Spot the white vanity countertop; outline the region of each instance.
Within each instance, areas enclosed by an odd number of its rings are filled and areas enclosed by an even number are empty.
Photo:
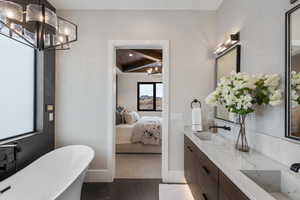
[[[204,153],[205,153],[210,160],[235,184],[239,187],[241,191],[247,195],[251,200],[285,200],[285,198],[275,198],[259,186],[249,178],[240,171],[243,170],[274,170],[284,172],[296,177],[300,182],[300,175],[297,174],[290,171],[288,167],[279,163],[264,155],[260,153],[255,151],[251,151],[250,153],[244,153],[236,150],[233,143],[219,135],[213,134],[212,140],[208,141],[200,140],[192,131],[186,130],[184,132],[187,137],[192,140],[197,147]],[[289,193],[296,193],[292,196],[296,195],[296,199],[298,199],[298,194],[300,199],[300,187],[297,185],[290,189]]]

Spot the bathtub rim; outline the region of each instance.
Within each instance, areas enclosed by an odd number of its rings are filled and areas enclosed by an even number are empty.
[[[65,185],[67,185],[67,186],[63,188],[62,189],[62,190],[58,192],[59,193],[55,195],[53,200],[57,199],[60,196],[77,180],[80,176],[83,173],[87,170],[90,164],[94,158],[95,156],[95,151],[90,147],[86,145],[68,145],[66,146],[60,147],[44,155],[45,157],[47,154],[51,154],[51,152],[53,152],[57,150],[59,150],[67,148],[78,147],[82,147],[87,148],[90,152],[91,150],[92,154],[91,158],[87,164],[85,166],[80,172],[76,178],[69,183]],[[41,159],[43,156],[40,158]],[[37,161],[40,159],[36,160]]]
[[[22,173],[22,171],[34,164],[40,162],[40,160],[44,159],[45,156],[50,156],[48,155],[55,154],[53,153],[61,150],[66,149],[79,148],[77,149],[84,148],[88,153],[88,159],[86,163],[80,168],[78,174],[75,175],[77,176],[72,177],[72,180],[66,181],[60,188],[53,192],[53,196],[52,194],[47,200],[53,200],[57,199],[61,195],[77,180],[77,178],[88,170],[88,168],[95,156],[95,151],[90,147],[86,145],[69,145],[61,147],[54,149],[54,150],[47,153],[42,156],[34,161],[24,168],[20,170],[11,176],[1,181],[4,185],[7,180],[10,181],[10,179],[14,180],[13,179],[17,174]],[[11,185],[12,187],[14,186],[12,185]]]

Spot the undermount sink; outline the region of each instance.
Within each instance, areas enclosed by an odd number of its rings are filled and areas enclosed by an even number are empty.
[[[242,170],[240,171],[244,174],[267,192],[271,194],[275,199],[280,200],[299,200],[300,198],[300,179],[287,172],[278,171],[256,170]]]

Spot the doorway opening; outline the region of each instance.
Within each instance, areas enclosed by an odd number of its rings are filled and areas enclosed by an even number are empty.
[[[112,120],[111,127],[110,147],[111,149],[111,159],[108,166],[111,172],[112,181],[115,179],[165,179],[168,172],[168,128],[169,120],[168,101],[169,91],[168,82],[169,80],[168,41],[155,42],[159,44],[152,44],[148,41],[110,41],[110,48],[112,54],[110,57],[111,69],[110,71],[112,92],[111,97],[112,107],[110,116]]]
[[[116,67],[117,72],[116,77],[116,135],[115,139],[116,147],[116,172],[115,179],[125,178],[130,179],[136,178],[143,179],[148,178],[157,179],[161,178],[161,164],[162,124],[162,103],[163,99],[162,62],[162,49],[116,49]]]

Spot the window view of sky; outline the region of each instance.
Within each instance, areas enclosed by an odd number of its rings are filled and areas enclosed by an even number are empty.
[[[163,95],[163,84],[156,84],[156,97],[161,97],[162,99]]]
[[[140,85],[140,96],[153,96],[153,85],[147,84],[142,84],[144,85]],[[163,84],[159,83],[160,84],[156,84],[156,95],[157,97],[161,97],[162,99],[163,95]]]
[[[140,96],[153,96],[153,85],[147,84],[142,84],[144,85],[140,85]]]

